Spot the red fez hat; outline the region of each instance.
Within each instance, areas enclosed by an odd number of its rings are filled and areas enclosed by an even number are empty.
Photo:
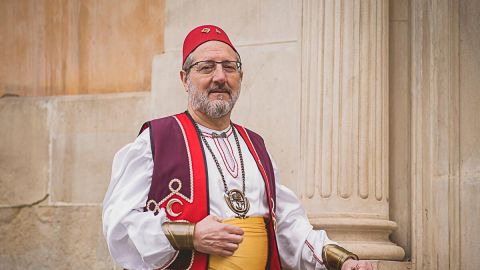
[[[183,59],[182,64],[184,63],[189,54],[193,52],[197,47],[204,43],[208,41],[220,41],[228,44],[236,53],[237,51],[232,44],[227,35],[221,28],[213,25],[203,25],[197,27],[190,32],[186,37],[183,44]]]

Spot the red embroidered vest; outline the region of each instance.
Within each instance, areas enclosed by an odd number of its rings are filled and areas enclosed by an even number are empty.
[[[151,185],[146,206],[146,211],[154,211],[157,215],[160,209],[165,209],[167,218],[173,221],[179,221],[198,222],[209,214],[209,201],[208,178],[205,155],[200,136],[196,131],[192,118],[186,112],[172,116],[153,120],[145,123],[142,127],[140,133],[148,127],[150,131],[150,137],[154,166]],[[269,208],[270,220],[267,225],[267,229],[269,237],[269,254],[266,269],[273,270],[280,270],[281,266],[275,233],[275,180],[272,164],[262,138],[257,134],[238,125],[234,124],[240,135],[246,143],[250,153],[253,157],[264,180]],[[162,269],[208,269],[208,255],[195,251],[179,251]]]

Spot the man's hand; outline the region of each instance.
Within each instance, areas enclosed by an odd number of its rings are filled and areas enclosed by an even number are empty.
[[[243,239],[243,235],[244,233],[242,229],[233,225],[220,223],[222,221],[218,216],[209,215],[195,225],[195,229],[193,239],[193,243],[195,250],[203,253],[222,256],[231,256],[238,248]]]
[[[358,260],[348,259],[342,266],[341,270],[373,270],[373,266],[372,265],[370,262]]]

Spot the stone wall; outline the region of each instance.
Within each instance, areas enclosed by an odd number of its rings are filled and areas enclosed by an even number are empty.
[[[70,97],[42,98],[19,98],[13,97],[0,99],[0,187],[0,269],[72,269],[76,268],[99,269],[114,269],[114,264],[110,256],[102,233],[101,214],[101,204],[109,182],[112,158],[117,150],[134,139],[142,122],[150,117],[149,93],[134,93],[130,94],[112,94]]]
[[[126,1],[120,5],[114,0],[76,0],[60,1],[38,0],[6,0],[0,2],[0,63],[0,95],[39,96],[138,91],[150,90],[151,62],[153,55],[163,53],[164,7],[164,0]]]

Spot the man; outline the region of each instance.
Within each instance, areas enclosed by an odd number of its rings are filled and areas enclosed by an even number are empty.
[[[183,47],[183,66],[179,76],[188,94],[188,105],[185,113],[150,121],[145,124],[136,140],[119,151],[114,158],[111,182],[104,201],[103,226],[110,252],[116,262],[129,269],[282,269],[372,269],[371,264],[357,260],[357,256],[340,247],[328,238],[325,232],[313,230],[296,196],[287,188],[279,184],[278,174],[261,137],[257,134],[231,122],[230,115],[240,93],[243,72],[240,56],[224,31],[217,26],[203,25],[194,29],[186,36]]]

